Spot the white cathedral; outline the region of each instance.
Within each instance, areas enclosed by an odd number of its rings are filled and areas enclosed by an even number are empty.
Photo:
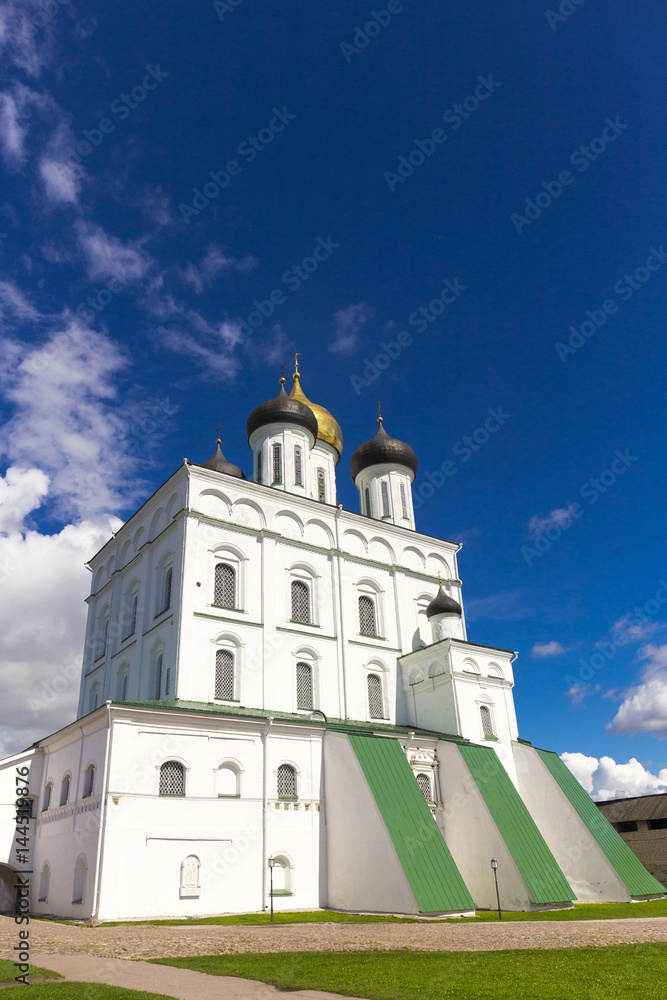
[[[90,560],[91,582],[77,721],[0,763],[0,908],[11,911],[24,841],[29,847],[31,912],[65,918],[114,920],[316,908],[409,914],[468,914],[497,905],[491,858],[495,859],[502,908],[528,910],[570,906],[574,901],[629,901],[664,894],[556,755],[519,738],[513,700],[513,652],[468,641],[455,544],[418,532],[411,497],[418,459],[410,446],[387,435],[380,416],[376,435],[354,452],[350,469],[359,493],[359,514],[337,504],[336,471],[342,452],[342,432],[332,414],[305,397],[297,370],[289,397],[282,377],[278,395],[254,408],[246,424],[253,461],[252,482],[217,449],[202,465],[185,461]],[[15,775],[26,771],[30,818],[16,827]]]

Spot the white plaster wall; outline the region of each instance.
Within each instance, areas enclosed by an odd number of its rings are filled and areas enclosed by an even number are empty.
[[[415,525],[412,498],[412,482],[414,477],[408,469],[390,464],[381,464],[366,468],[356,477],[355,484],[359,491],[361,513],[367,516],[365,494],[367,488],[370,493],[372,516],[376,520],[414,530]],[[388,483],[389,504],[390,513],[384,516],[381,489],[382,480]],[[407,516],[403,516],[403,508],[400,490],[404,486],[407,510]]]
[[[326,732],[324,746],[324,776],[326,796],[327,868],[328,896],[325,905],[335,909],[383,912],[419,913],[418,906],[357,758],[346,734]]]
[[[518,743],[513,747],[520,793],[535,822],[580,902],[626,902],[632,900],[627,888],[590,834],[587,828],[540,758],[534,748]]]

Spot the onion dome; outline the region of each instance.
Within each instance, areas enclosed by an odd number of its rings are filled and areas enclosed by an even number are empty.
[[[299,426],[310,432],[314,442],[317,438],[318,430],[318,423],[317,418],[312,410],[298,399],[292,399],[286,394],[284,386],[285,380],[282,376],[280,382],[280,388],[277,396],[262,403],[254,409],[247,420],[246,431],[249,440],[254,431],[269,424],[291,424]]]
[[[309,408],[316,417],[318,426],[317,438],[326,442],[334,448],[337,454],[336,465],[340,459],[343,446],[343,437],[341,429],[338,423],[329,411],[321,405],[311,402],[304,394],[300,384],[300,375],[297,369],[293,375],[294,385],[290,394],[290,399],[299,401]]]
[[[239,467],[227,461],[221,449],[221,440],[219,436],[219,432],[220,428],[218,428],[218,436],[216,442],[216,450],[209,460],[199,464],[200,467],[241,479],[246,479],[245,475]]]
[[[462,615],[462,609],[459,603],[444,592],[440,583],[438,593],[434,599],[428,606],[425,613],[429,620],[436,615],[444,613]]]
[[[359,474],[368,467],[382,464],[399,465],[409,468],[414,477],[417,471],[418,463],[417,457],[413,449],[407,444],[388,435],[383,426],[383,418],[378,416],[378,429],[373,439],[359,446],[356,450],[351,461],[351,474],[354,482]]]

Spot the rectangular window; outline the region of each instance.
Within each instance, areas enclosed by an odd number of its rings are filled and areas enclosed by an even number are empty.
[[[272,448],[273,462],[273,482],[277,484],[282,483],[282,469],[281,444],[274,444]]]
[[[161,653],[157,658],[156,666],[155,689],[155,699],[160,701],[162,690],[162,671],[163,657]]]
[[[297,445],[294,449],[294,458],[295,480],[295,485],[303,485],[302,472],[302,451],[301,447]]]
[[[636,832],[638,828],[636,821],[629,820],[631,821],[622,821],[615,824],[614,825],[618,833],[623,833]]]
[[[372,510],[371,503],[370,490],[367,486],[364,491],[365,501],[365,512],[367,516],[372,517]]]
[[[262,452],[260,449],[257,453],[257,482],[260,483],[262,482]]]
[[[667,829],[667,818],[648,819],[648,830],[663,830]]]
[[[216,657],[215,688],[214,697],[218,700],[234,700],[234,657],[231,651],[225,649],[216,651]]]
[[[326,502],[326,482],[324,469],[318,467],[317,474],[318,502]]]
[[[402,516],[407,519],[409,517],[408,512],[407,499],[405,486],[402,482],[400,485],[400,493],[402,509]]]
[[[389,517],[390,515],[389,493],[388,484],[386,481],[382,481],[381,484],[382,514],[383,517]]]

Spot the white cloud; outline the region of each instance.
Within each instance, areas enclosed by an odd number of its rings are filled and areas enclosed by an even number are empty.
[[[53,119],[54,114],[58,114],[54,100],[49,94],[39,92],[19,82],[14,82],[11,87],[0,94],[0,150],[8,167],[16,170],[27,157],[26,142],[31,116],[35,109],[45,118]]]
[[[75,162],[66,162],[46,155],[40,159],[39,170],[45,195],[49,201],[57,205],[63,205],[67,204],[78,205],[83,171]]]
[[[38,77],[50,60],[53,52],[52,33],[45,4],[39,0],[9,0],[0,5],[0,53],[4,55],[6,60],[33,77]]]
[[[373,311],[367,304],[362,302],[348,307],[335,313],[333,328],[333,339],[329,346],[329,350],[334,353],[345,353],[353,349],[357,343],[359,331],[373,315]]]
[[[601,685],[597,684],[595,686],[585,683],[577,683],[568,689],[567,694],[574,706],[583,705],[586,698],[598,693],[601,691]]]
[[[616,734],[641,733],[649,733],[660,738],[667,738],[667,645],[658,646],[650,644],[641,649],[639,653],[640,659],[646,660],[639,682],[630,687],[624,694],[622,702],[613,720],[608,724],[607,729]]]
[[[116,278],[124,282],[141,279],[145,276],[152,261],[144,252],[139,243],[124,244],[117,238],[106,233],[102,228],[91,223],[78,221],[76,227],[79,245],[86,259],[88,278],[92,281],[105,281],[112,278]]]
[[[647,639],[663,626],[661,623],[642,619],[636,620],[632,619],[637,617],[629,614],[624,616],[615,623],[610,630],[614,640],[618,645],[622,645],[635,642],[641,642]]]
[[[531,535],[535,538],[552,527],[564,528],[569,526],[577,508],[577,505],[573,503],[568,503],[565,507],[552,510],[544,517],[537,515],[532,516],[528,523],[528,529]]]
[[[37,309],[31,304],[18,286],[8,281],[0,281],[0,315],[4,319],[11,315],[18,320],[22,321],[31,320],[38,320],[41,316]]]
[[[544,643],[536,643],[531,650],[531,655],[536,658],[543,658],[560,655],[565,653],[565,648],[558,642],[554,640]]]
[[[40,469],[21,469],[17,467],[10,467],[7,471],[5,477],[0,477],[0,533],[14,533],[20,530],[28,513],[39,507],[43,498],[48,493],[49,477]]]
[[[198,294],[222,271],[229,270],[236,270],[242,273],[246,273],[256,267],[258,262],[251,254],[239,259],[226,253],[218,246],[214,244],[209,247],[198,267],[189,262],[182,275],[185,282],[192,285]]]
[[[612,758],[605,756],[599,759],[582,754],[564,752],[561,758],[592,798],[597,801],[667,792],[667,768],[662,768],[656,776],[635,758],[631,758],[627,764],[616,763]]]

